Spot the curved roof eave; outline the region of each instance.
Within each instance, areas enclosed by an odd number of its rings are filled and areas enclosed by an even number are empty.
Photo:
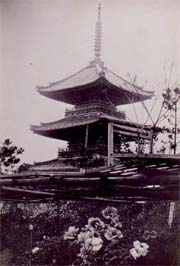
[[[73,90],[71,89],[82,88],[94,85],[98,80],[103,78],[104,79],[111,85],[117,88],[120,88],[129,93],[137,94],[148,97],[148,98],[153,96],[154,92],[153,91],[149,91],[143,90],[143,88],[133,84],[128,81],[127,81],[104,66],[100,71],[95,65],[93,66],[89,66],[82,69],[78,72],[60,81],[55,82],[51,83],[50,82],[48,86],[36,86],[38,92],[43,95],[52,98],[51,96],[54,94],[58,94],[58,92],[67,91],[65,92]]]
[[[34,132],[38,134],[40,134],[40,132],[51,131],[62,130],[74,127],[84,126],[85,125],[94,123],[102,119],[115,122],[115,123],[119,123],[123,125],[127,125],[139,128],[140,127],[142,126],[146,128],[146,129],[150,129],[153,127],[150,125],[145,125],[139,124],[132,122],[116,118],[106,114],[102,113],[97,113],[99,114],[91,115],[87,116],[87,117],[80,120],[76,117],[74,117],[74,121],[65,118],[66,119],[63,119],[47,123],[41,123],[41,125],[30,125],[30,129]]]

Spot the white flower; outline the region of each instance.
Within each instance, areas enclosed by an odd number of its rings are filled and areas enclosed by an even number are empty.
[[[76,236],[79,230],[79,228],[75,228],[75,226],[70,226],[67,232],[65,232],[64,236],[64,240],[70,239],[71,240],[75,239]]]
[[[119,220],[119,216],[118,215],[114,215],[116,216],[111,217],[111,222],[114,227],[118,228],[122,228],[122,224]]]
[[[101,230],[105,226],[103,221],[101,221],[101,219],[97,217],[96,218],[92,217],[91,216],[88,220],[88,223],[87,228],[91,230]]]
[[[136,249],[140,248],[141,244],[140,241],[137,240],[133,242],[133,245],[135,249]]]
[[[141,253],[142,256],[146,256],[149,251],[148,252],[149,245],[146,243],[141,243],[142,250]]]
[[[39,247],[35,247],[32,249],[32,253],[35,254],[39,251],[40,248]]]
[[[92,238],[86,238],[84,242],[84,246],[86,250],[92,250],[92,244],[91,246],[92,240]]]
[[[148,252],[149,245],[146,243],[141,243],[141,242],[137,240],[133,242],[134,247],[141,255],[142,256],[146,256],[146,255]]]
[[[90,251],[91,250],[95,252],[99,251],[101,249],[103,242],[103,240],[99,237],[91,237],[93,238],[88,238],[86,239],[84,244],[85,248],[85,249]]]
[[[94,236],[94,232],[90,231],[83,231],[85,232],[81,231],[78,235],[78,237],[77,235],[78,241],[79,243],[83,243],[86,239],[91,238]]]
[[[123,238],[123,234],[122,233],[119,229],[109,226],[106,231],[104,235],[107,240],[112,240],[116,238],[120,238],[119,239]]]
[[[142,256],[146,256],[149,251],[148,252],[149,245],[146,243],[141,243],[141,242],[137,240],[133,242],[133,246],[135,247],[130,250],[130,254],[132,255],[135,260],[140,257]]]
[[[137,252],[135,248],[131,248],[133,249],[130,249],[130,253],[135,260],[140,257],[139,253]]]
[[[103,210],[102,209],[102,214],[105,219],[110,219],[115,216],[117,216],[117,208],[110,206],[108,206],[108,207]]]
[[[111,221],[114,225],[115,224],[119,222],[119,216],[117,215],[115,215],[111,217]]]
[[[101,249],[103,242],[103,240],[102,239],[98,237],[94,237],[93,239],[92,237],[92,243],[91,241],[92,246],[92,250],[95,252],[99,251]]]

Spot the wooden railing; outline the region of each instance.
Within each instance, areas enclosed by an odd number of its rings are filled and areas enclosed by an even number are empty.
[[[65,114],[66,117],[70,117],[70,116],[86,114],[90,113],[91,114],[95,113],[102,112],[109,115],[114,116],[117,118],[125,120],[124,119],[126,118],[125,113],[126,112],[119,111],[109,106],[93,104],[94,105],[89,105],[78,108],[68,109],[66,109]]]

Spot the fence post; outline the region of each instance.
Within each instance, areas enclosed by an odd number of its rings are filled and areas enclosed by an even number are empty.
[[[113,135],[113,123],[114,122],[110,121],[108,123],[108,167],[114,166],[113,165],[113,148],[114,144]]]
[[[169,210],[168,225],[170,229],[171,227],[173,222],[174,214],[175,206],[175,202],[170,202]]]

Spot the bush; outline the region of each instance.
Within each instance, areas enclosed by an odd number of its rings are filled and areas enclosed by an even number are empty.
[[[179,237],[179,203],[176,203],[173,225],[170,229],[167,224],[169,209],[169,202],[148,202],[144,204],[132,203],[121,203],[110,206],[101,202],[94,204],[94,202],[86,202],[60,201],[58,205],[54,203],[48,204],[9,205],[1,214],[1,255],[8,250],[10,265],[27,265],[31,258],[32,265],[55,265],[59,266],[86,265],[92,266],[113,265],[178,265]],[[30,240],[31,233],[29,229],[29,224],[33,224],[32,237],[32,243]]]

